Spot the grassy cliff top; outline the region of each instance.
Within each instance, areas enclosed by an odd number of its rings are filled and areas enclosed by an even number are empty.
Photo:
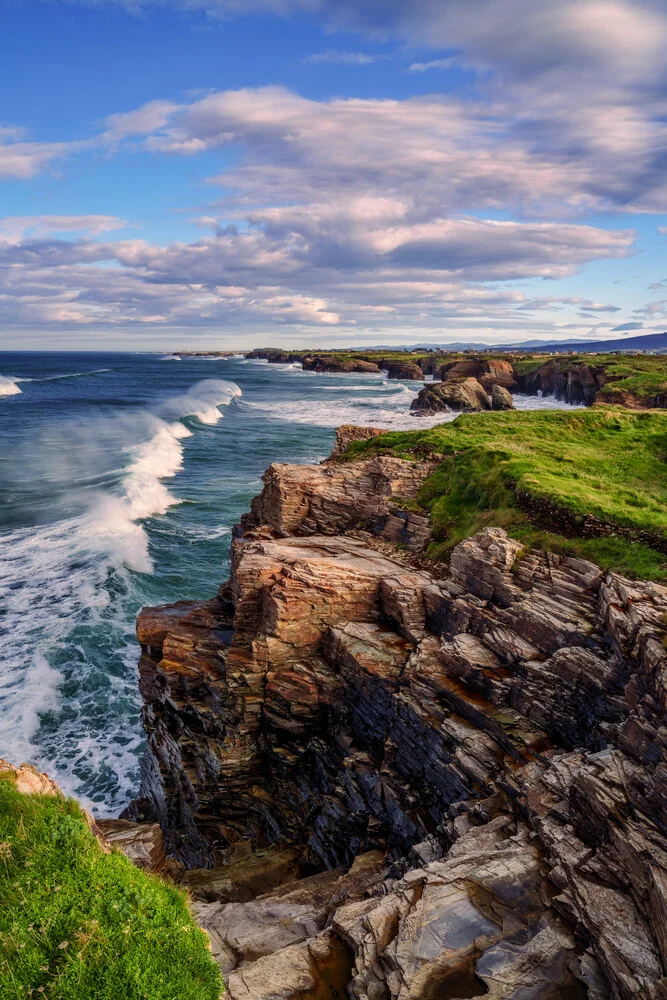
[[[364,442],[354,442],[345,456],[351,458],[381,454],[415,457],[435,454],[441,461],[422,489],[419,502],[431,514],[435,540],[429,554],[441,558],[454,544],[488,524],[500,525],[529,544],[579,555],[634,577],[667,580],[667,410],[629,411],[619,406],[573,411],[513,411],[462,415],[455,421],[422,431],[389,433]]]
[[[58,797],[20,794],[10,776],[0,776],[0,997],[12,1000],[47,998],[51,1000],[217,1000],[222,992],[222,979],[208,949],[206,935],[193,923],[184,893],[137,869],[120,853],[104,854],[75,801]]]
[[[386,364],[393,362],[416,363],[428,362],[429,370],[446,363],[462,360],[505,360],[511,363],[515,373],[519,377],[532,374],[545,364],[555,365],[562,372],[573,365],[584,364],[591,366],[611,381],[601,389],[602,394],[612,398],[614,393],[630,393],[640,401],[660,393],[667,393],[667,355],[627,354],[539,354],[487,352],[403,351],[390,351],[310,350],[285,351],[292,357],[300,359],[311,356],[336,358],[340,361],[361,360]],[[280,349],[261,349],[269,353]]]

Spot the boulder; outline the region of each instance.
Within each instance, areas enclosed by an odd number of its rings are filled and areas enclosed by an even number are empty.
[[[420,415],[433,415],[440,412],[459,411],[478,411],[491,409],[491,402],[484,388],[476,378],[472,377],[460,378],[456,377],[440,383],[426,384],[411,404],[411,410]]]
[[[485,389],[477,379],[472,377],[448,379],[439,386],[440,393],[445,403],[453,410],[470,410],[477,411],[491,409],[491,404]]]
[[[513,397],[507,389],[494,383],[491,387],[491,401],[493,410],[507,410],[514,409]]]
[[[441,383],[433,383],[431,384],[425,384],[418,394],[416,398],[412,400],[410,408],[412,412],[419,416],[430,416],[439,413],[443,413],[450,412],[450,408],[443,396]]]

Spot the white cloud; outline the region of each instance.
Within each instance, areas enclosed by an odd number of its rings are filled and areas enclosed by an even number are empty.
[[[17,140],[13,141],[13,134],[4,137],[0,136],[0,179],[4,178],[27,179],[32,178],[58,160],[63,159],[75,151],[75,144],[59,143],[42,143]]]
[[[121,228],[127,223],[116,217],[105,215],[39,215],[35,216],[7,216],[0,219],[0,240],[17,243],[26,235],[33,239],[41,238],[56,233],[79,232],[91,235],[97,235]]]
[[[448,69],[455,65],[456,61],[453,57],[449,57],[425,62],[416,62],[409,65],[408,69],[412,72],[424,72],[433,69]]]
[[[302,61],[306,65],[313,65],[325,63],[339,65],[355,65],[359,66],[372,64],[376,61],[375,57],[363,52],[350,52],[331,49],[325,50],[327,51],[311,54]]]
[[[307,99],[279,85],[192,95],[182,101],[155,100],[106,119],[102,134],[86,142],[34,143],[13,125],[0,127],[0,175],[29,178],[75,152],[98,147],[113,151],[126,144],[154,155],[192,156],[234,146],[236,164],[211,180],[224,191],[222,203],[200,207],[199,223],[213,234],[189,243],[155,246],[141,240],[95,241],[121,222],[106,215],[11,217],[0,223],[0,260],[12,266],[0,269],[0,318],[17,326],[70,324],[93,328],[258,328],[258,324],[343,330],[348,328],[436,330],[443,325],[554,336],[555,329],[589,331],[593,316],[619,311],[616,305],[568,295],[530,296],[507,282],[567,278],[593,261],[621,259],[634,251],[634,232],[582,224],[590,213],[667,211],[667,80],[662,55],[667,37],[664,3],[615,0],[478,0],[254,0],[184,0],[184,5],[231,17],[258,8],[286,15],[299,11],[317,15],[328,25],[419,45],[435,57],[410,64],[413,73],[446,68],[453,62],[480,70],[477,98],[433,95],[403,99]],[[306,62],[363,66],[375,57],[333,48],[306,58]],[[569,323],[552,329],[550,315],[555,310]]]
[[[106,128],[105,137],[112,141],[137,135],[143,135],[162,128],[168,121],[173,112],[177,111],[180,106],[168,101],[154,100],[133,111],[110,115],[105,121]]]

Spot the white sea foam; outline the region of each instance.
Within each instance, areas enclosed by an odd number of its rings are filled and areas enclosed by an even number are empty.
[[[310,384],[309,389],[317,388],[323,398],[296,399],[255,402],[244,401],[242,406],[264,411],[275,419],[300,424],[310,424],[322,427],[335,427],[347,423],[363,426],[376,426],[394,430],[424,429],[454,420],[459,414],[455,412],[437,414],[432,416],[421,416],[410,410],[410,405],[422,387],[420,382],[405,382],[383,379],[380,384],[340,385]],[[514,394],[515,407],[520,410],[578,408],[550,396],[542,397]],[[334,391],[340,393],[340,398],[333,399],[327,394]]]
[[[71,372],[56,374],[48,376],[36,377],[27,377],[15,379],[19,382],[46,382],[65,379],[84,377],[91,375],[104,373],[114,370],[107,368],[92,370],[81,372]]]
[[[16,383],[21,380],[19,379],[0,375],[0,397],[20,394],[21,390]]]
[[[181,361],[182,359],[181,357],[176,355],[170,354],[171,355],[166,355],[162,356],[159,360],[166,361]]]
[[[218,422],[222,415],[219,406],[227,405],[235,398],[242,395],[241,389],[233,382],[220,379],[206,379],[197,383],[185,394],[173,397],[163,403],[156,411],[163,418],[172,420],[190,416],[195,417],[200,423],[212,425]]]
[[[241,393],[234,383],[205,379],[185,394],[163,402],[154,413],[146,410],[51,427],[44,440],[33,444],[34,472],[54,484],[100,479],[112,456],[125,467],[115,491],[76,487],[71,499],[83,512],[48,525],[22,528],[0,534],[0,633],[5,639],[0,690],[0,754],[14,761],[32,761],[53,775],[66,791],[81,796],[80,775],[96,767],[107,776],[108,796],[103,806],[83,797],[84,804],[103,812],[120,808],[135,786],[141,732],[123,729],[130,704],[138,720],[136,649],[133,639],[132,573],[151,573],[152,567],[147,534],[141,520],[164,512],[176,501],[163,481],[176,475],[183,465],[183,441],[194,433],[180,421],[190,416],[211,424],[221,416],[219,408]],[[61,687],[75,671],[79,696],[61,698]],[[109,665],[118,660],[118,647],[126,647],[122,672],[114,674]],[[95,663],[88,637],[92,632],[102,644]],[[213,538],[230,530],[223,526],[208,535]],[[56,720],[44,728],[44,717]]]

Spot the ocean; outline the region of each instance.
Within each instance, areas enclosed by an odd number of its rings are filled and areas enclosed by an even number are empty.
[[[110,353],[1,353],[0,365],[0,758],[36,764],[98,816],[117,815],[137,791],[143,743],[137,666],[139,650],[134,634],[135,615],[142,606],[212,596],[228,574],[230,531],[261,487],[261,474],[271,462],[317,462],[330,453],[336,425],[351,423],[402,429],[424,427],[443,419],[411,417],[408,405],[422,384],[390,381],[381,375],[323,375],[303,371],[299,365],[271,365],[237,356],[229,359]],[[547,398],[515,397],[517,408],[565,408],[565,404]]]

